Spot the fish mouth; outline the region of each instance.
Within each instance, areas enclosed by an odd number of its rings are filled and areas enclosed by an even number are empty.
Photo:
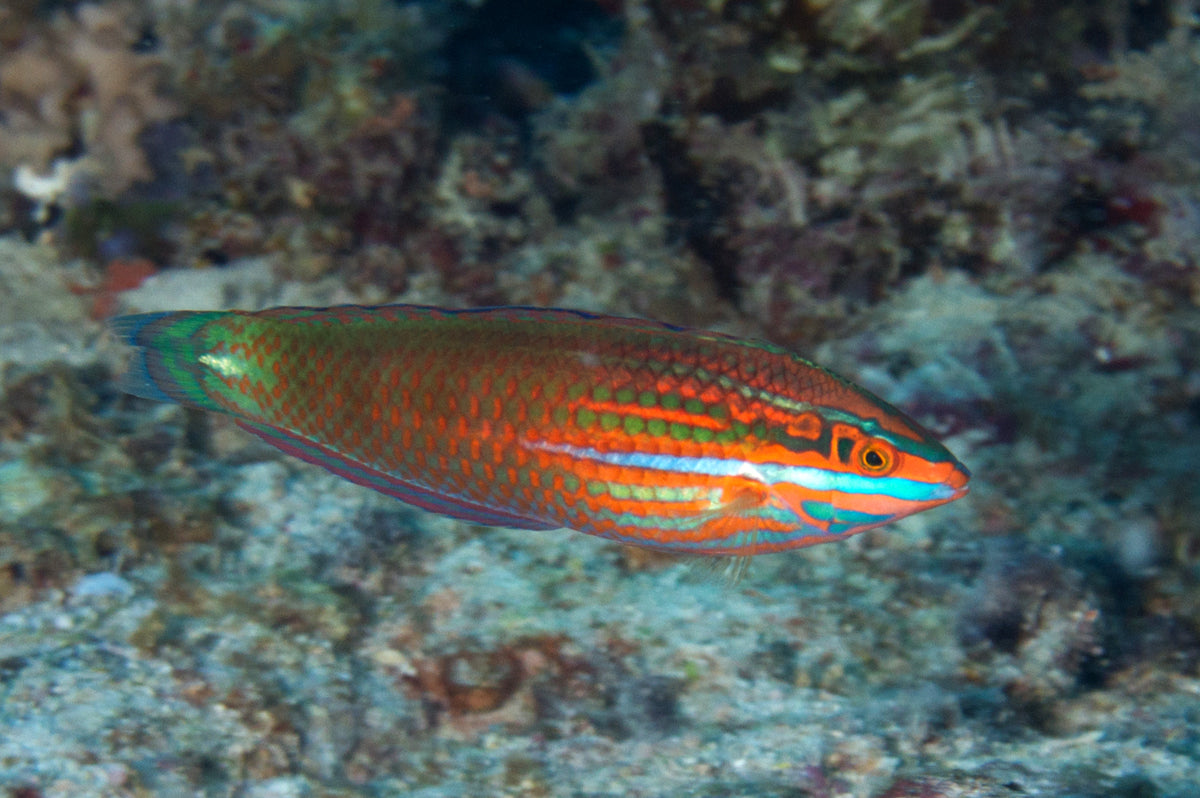
[[[951,501],[958,499],[967,494],[969,491],[968,483],[971,477],[970,471],[960,463],[956,463],[956,467],[949,477],[944,481],[943,485],[950,489],[952,492],[946,500]]]

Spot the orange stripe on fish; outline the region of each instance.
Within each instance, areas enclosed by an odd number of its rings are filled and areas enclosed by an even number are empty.
[[[565,310],[528,308],[450,309],[396,305],[379,307],[279,308],[257,312],[181,312],[126,316],[112,321],[112,329],[138,352],[122,384],[132,394],[231,414],[241,426],[290,454],[425,509],[473,522],[533,529],[566,527],[626,543],[675,552],[745,556],[833,541],[959,498],[966,492],[970,473],[939,442],[903,413],[842,378],[775,345],[658,323]]]

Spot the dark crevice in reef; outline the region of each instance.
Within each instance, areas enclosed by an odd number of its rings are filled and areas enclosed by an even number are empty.
[[[621,22],[592,0],[488,0],[471,15],[470,19],[450,36],[439,53],[444,66],[444,84],[447,91],[446,120],[450,128],[474,126],[496,113],[521,123],[551,96],[575,94],[597,78],[589,50],[602,51],[620,40]]]
[[[647,153],[661,173],[667,214],[673,235],[684,241],[709,268],[719,296],[737,306],[740,299],[740,286],[737,274],[737,258],[722,234],[726,226],[723,221],[731,201],[727,184],[703,179],[698,168],[687,155],[685,142],[678,139],[666,124],[650,123],[642,126],[642,137]]]

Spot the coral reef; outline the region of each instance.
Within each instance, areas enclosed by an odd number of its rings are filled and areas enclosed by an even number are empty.
[[[964,645],[976,661],[994,655],[1012,660],[1009,664],[990,663],[985,671],[1000,683],[994,686],[1003,695],[1009,723],[1062,732],[1045,726],[1057,722],[1062,714],[1053,707],[1054,700],[1071,695],[1085,684],[1090,662],[1098,661],[1104,653],[1099,629],[1102,623],[1100,609],[1082,586],[1079,575],[1038,554],[1023,554],[995,551],[985,566],[972,600],[963,609],[961,632]],[[989,721],[1002,727],[1007,721],[999,716]],[[993,685],[985,684],[978,687],[985,694]]]
[[[15,41],[6,42],[0,62],[0,169],[17,170],[26,177],[17,186],[36,199],[47,202],[74,201],[87,194],[114,197],[136,182],[147,182],[154,177],[139,139],[149,127],[179,115],[180,107],[163,94],[164,60],[138,45],[144,33],[130,3],[81,4],[71,11],[58,11],[46,25],[31,23]],[[37,181],[31,177],[53,171],[49,179]]]
[[[418,0],[20,3],[0,4],[0,790],[13,796],[316,795],[1012,796],[1017,795],[1193,796],[1200,749],[1200,505],[1195,488],[1200,442],[1200,56],[1191,1],[927,2],[920,0]],[[714,584],[686,567],[579,535],[480,528],[419,512],[277,454],[226,421],[120,395],[113,380],[123,357],[96,321],[118,311],[392,302],[563,305],[767,337],[848,375],[932,428],[975,473],[967,499],[837,545],[756,560],[740,585]]]

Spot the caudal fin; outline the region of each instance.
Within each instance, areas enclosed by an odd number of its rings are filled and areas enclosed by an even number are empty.
[[[224,314],[218,312],[182,311],[121,316],[108,321],[109,329],[120,339],[134,348],[134,355],[130,360],[127,371],[118,377],[117,384],[120,389],[134,395],[158,401],[176,403],[213,410],[221,409],[207,394],[200,380],[204,367],[199,358],[196,335],[204,325]]]

